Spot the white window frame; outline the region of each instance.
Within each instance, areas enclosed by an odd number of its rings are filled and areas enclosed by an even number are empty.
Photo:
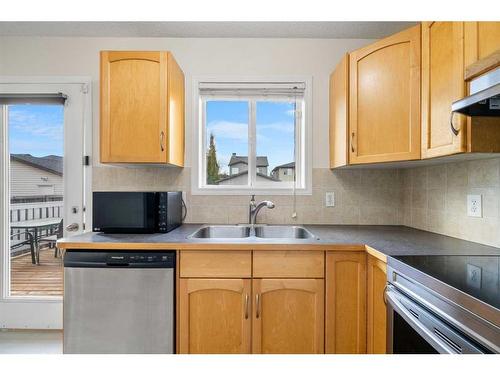
[[[312,141],[313,137],[312,104],[312,77],[308,76],[237,77],[197,76],[192,79],[193,100],[192,107],[194,124],[193,144],[194,156],[192,160],[191,183],[191,194],[196,195],[247,195],[251,194],[264,195],[312,195]],[[209,185],[205,184],[206,163],[204,150],[206,145],[205,122],[205,102],[199,94],[199,82],[230,83],[260,83],[264,82],[275,83],[304,82],[305,86],[302,108],[300,108],[301,124],[297,124],[298,128],[296,132],[297,136],[295,144],[296,168],[300,171],[297,175],[301,178],[300,185],[295,187],[290,182],[287,187],[285,182],[277,186],[272,183],[255,186],[242,185],[241,187],[236,185]],[[248,164],[249,178],[253,184],[256,176],[256,169],[255,162],[249,157]],[[249,147],[255,147],[255,129],[251,129],[249,124]],[[249,105],[249,123],[253,122],[251,116],[255,116],[255,107]],[[273,100],[275,99],[262,97],[262,100]],[[248,154],[256,154],[249,149]],[[235,100],[233,97],[227,100]]]

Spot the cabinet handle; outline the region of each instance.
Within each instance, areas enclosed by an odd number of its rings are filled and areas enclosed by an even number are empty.
[[[355,153],[353,152],[355,152],[354,143],[355,132],[352,132],[351,137],[351,152]]]
[[[456,129],[453,124],[453,120],[454,112],[451,112],[450,119],[450,125],[452,133],[456,136],[458,136],[458,135],[460,131],[460,129]]]
[[[260,317],[260,298],[259,294],[256,294],[255,298],[256,302],[256,319],[259,319]]]
[[[383,292],[383,300],[385,305],[387,306],[387,297],[386,293],[387,293],[388,284],[387,283],[384,287]]]
[[[248,319],[249,315],[249,296],[247,293],[245,296],[245,320]]]
[[[165,132],[161,131],[160,136],[160,146],[162,153],[164,150],[164,133]]]

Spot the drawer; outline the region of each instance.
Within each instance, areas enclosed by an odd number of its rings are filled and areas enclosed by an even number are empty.
[[[251,277],[251,268],[252,260],[251,251],[217,251],[187,250],[180,252],[180,277],[200,277],[229,278],[238,277],[242,278]]]
[[[324,278],[324,251],[291,251],[254,251],[253,258],[253,277],[258,278],[262,277],[271,278],[295,277],[300,278]]]

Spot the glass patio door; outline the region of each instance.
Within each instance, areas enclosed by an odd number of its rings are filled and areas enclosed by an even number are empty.
[[[86,149],[85,140],[85,128],[89,126],[87,90],[84,84],[70,83],[20,84],[0,83],[0,121],[2,133],[1,142],[2,232],[0,272],[1,276],[0,328],[62,329],[63,270],[62,265],[62,255],[56,244],[57,238],[83,232],[85,217],[84,207],[88,192],[88,174],[83,162]]]

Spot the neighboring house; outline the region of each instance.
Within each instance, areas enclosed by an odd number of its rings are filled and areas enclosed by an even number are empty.
[[[221,179],[216,182],[219,185],[246,185],[248,181],[248,170],[244,171]],[[276,182],[279,181],[270,176],[262,174],[257,172],[256,182],[260,183],[269,182]]]
[[[229,169],[229,173],[230,177],[241,173],[248,170],[248,156],[239,156],[235,154],[237,153],[232,153],[232,155],[228,165]],[[256,167],[257,169],[257,173],[264,175],[268,175],[268,168],[269,164],[268,161],[267,156],[257,156],[257,163]]]
[[[248,181],[248,156],[239,156],[233,153],[228,164],[229,170],[229,176],[219,179],[216,183],[220,185],[246,185]],[[276,182],[277,180],[267,174],[269,164],[266,156],[257,156],[256,175],[256,182],[270,182],[268,181]]]
[[[62,200],[63,192],[63,159],[61,156],[51,155],[40,157],[35,157],[29,154],[10,154],[10,188],[11,202],[14,203],[43,201]]]
[[[277,166],[272,170],[271,175],[274,178],[280,181],[294,181],[295,175],[295,162],[291,162],[289,163]]]

